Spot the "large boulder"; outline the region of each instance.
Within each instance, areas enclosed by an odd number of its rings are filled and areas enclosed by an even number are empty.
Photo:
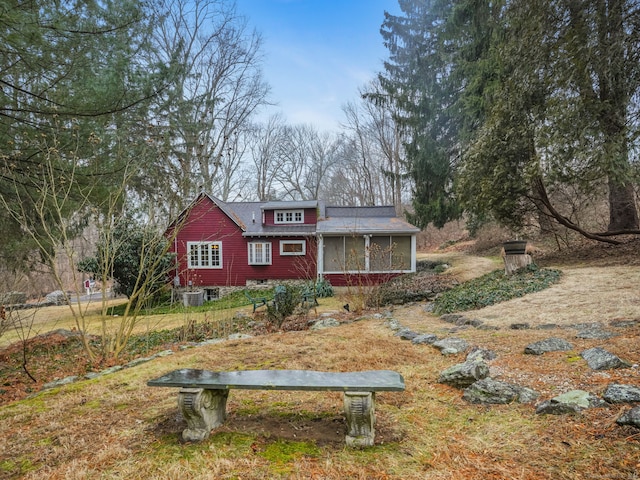
[[[507,404],[516,402],[523,403],[532,403],[540,394],[528,388],[495,380],[490,378],[485,378],[474,383],[465,389],[462,398],[470,403],[479,404]]]
[[[629,368],[631,365],[615,355],[600,347],[595,347],[582,352],[581,355],[591,369],[596,370],[604,370],[624,368]]]
[[[565,340],[561,338],[549,338],[530,344],[525,348],[524,353],[527,354],[537,355],[541,355],[547,352],[556,351],[568,351],[573,349],[572,344]]]

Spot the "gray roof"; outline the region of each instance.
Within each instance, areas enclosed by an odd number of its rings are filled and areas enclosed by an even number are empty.
[[[308,201],[236,202],[225,202],[212,196],[207,195],[216,205],[243,230],[243,236],[247,237],[290,236],[312,236],[318,234],[326,235],[363,234],[413,234],[421,230],[396,216],[394,206],[376,206],[358,207],[324,206],[320,201]],[[262,224],[263,210],[271,210],[301,208],[316,208],[319,204],[321,214],[316,225],[311,224],[301,225],[270,225],[266,226]]]
[[[233,211],[240,220],[244,231],[243,236],[292,236],[315,235],[315,225],[272,225],[266,226],[262,224],[262,211],[267,209],[290,208],[312,208],[316,206],[318,202],[270,202],[266,203],[258,202],[246,202],[230,203],[226,204],[227,208]],[[299,205],[303,203],[309,203],[310,207],[303,207],[299,206],[275,207],[265,208],[266,205],[283,204],[294,204]]]
[[[421,230],[398,217],[329,217],[318,221],[316,232],[319,234],[326,235],[365,234],[410,234],[417,233]]]
[[[265,203],[261,206],[262,210],[273,210],[294,209],[315,208],[319,205],[317,200],[311,200],[309,201],[272,201]]]
[[[355,234],[411,234],[419,232],[420,229],[412,225],[401,218],[397,217],[393,206],[366,207],[334,207],[326,206],[326,217],[323,219],[319,219],[317,227],[317,234],[327,235],[336,234],[334,235]]]

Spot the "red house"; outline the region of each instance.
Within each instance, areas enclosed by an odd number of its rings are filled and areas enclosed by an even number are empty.
[[[220,287],[233,287],[277,283],[286,280],[313,280],[326,277],[335,287],[360,282],[377,283],[396,275],[415,271],[416,235],[419,229],[396,216],[393,207],[332,207],[316,201],[224,202],[202,192],[172,224],[165,233],[172,243],[171,251],[176,254],[176,262],[174,283],[175,287],[197,287],[204,290],[207,298],[216,298]]]

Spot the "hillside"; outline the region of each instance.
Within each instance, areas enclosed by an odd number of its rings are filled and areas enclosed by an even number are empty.
[[[612,383],[639,385],[640,279],[637,244],[622,246],[614,256],[609,248],[539,258],[541,263],[562,269],[562,281],[542,292],[463,314],[479,322],[456,325],[427,312],[424,302],[358,315],[320,307],[319,313],[338,319],[341,325],[328,329],[270,333],[186,350],[105,376],[46,391],[0,407],[0,478],[186,478],[445,479],[586,479],[603,478],[634,479],[640,466],[640,429],[614,423],[628,405],[610,405],[570,415],[537,415],[533,404],[477,405],[463,401],[461,390],[438,382],[439,373],[466,358],[463,353],[444,355],[431,345],[418,345],[397,336],[394,324],[417,333],[464,339],[470,346],[493,350],[497,357],[488,363],[493,378],[536,390],[541,401],[578,388],[599,396]],[[390,368],[403,374],[408,390],[400,393],[385,392],[377,395],[376,446],[361,451],[344,448],[344,421],[339,393],[232,391],[228,402],[229,419],[204,444],[179,444],[177,435],[186,425],[177,412],[175,390],[146,387],[147,381],[175,368],[201,368],[215,370],[280,368],[337,371]],[[499,267],[498,260],[443,252],[453,265],[448,274],[464,280]],[[579,353],[600,346],[631,363],[631,368],[602,371],[591,370]],[[571,342],[573,349],[534,356],[523,354],[527,344],[552,336]],[[613,335],[608,338],[592,338],[580,334],[590,327]]]

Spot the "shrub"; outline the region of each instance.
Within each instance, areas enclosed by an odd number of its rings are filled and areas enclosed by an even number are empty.
[[[274,301],[267,304],[267,321],[278,328],[280,328],[286,319],[288,317],[293,314],[297,306],[302,301],[302,293],[300,287],[288,285],[289,286],[277,286],[275,292]]]
[[[332,286],[329,281],[325,279],[322,279],[317,281],[315,285],[316,295],[319,298],[324,298],[333,297],[334,291]]]

